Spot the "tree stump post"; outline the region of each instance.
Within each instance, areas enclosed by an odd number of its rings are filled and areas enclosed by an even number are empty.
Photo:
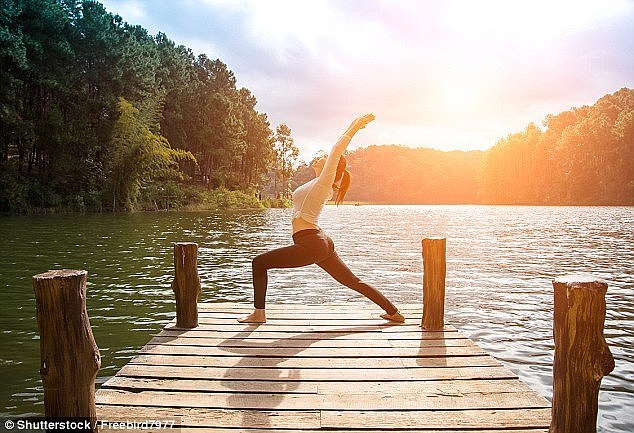
[[[446,266],[446,238],[423,238],[422,243],[423,267],[423,315],[421,325],[424,329],[437,330],[444,328],[444,312],[445,290]]]
[[[598,408],[598,393],[602,377],[610,373],[614,367],[614,360],[605,340],[603,332],[606,310],[605,297],[607,285],[604,281],[585,275],[570,275],[553,280],[554,296],[554,340],[555,346],[553,370],[553,386],[552,417],[549,433],[585,433],[596,432],[596,423]]]
[[[51,270],[34,276],[33,281],[36,303],[36,315],[40,336],[41,366],[40,373],[43,380],[45,416],[49,418],[79,418],[83,420],[90,420],[91,430],[96,432],[95,379],[100,366],[100,353],[94,339],[86,309],[86,290],[87,272],[83,270]]]
[[[179,243],[174,243],[174,259],[175,277],[171,286],[176,298],[176,310],[177,322],[176,326],[182,328],[194,328],[198,326],[198,315],[197,304],[201,289],[200,281],[197,269],[197,254],[198,244],[191,242],[183,242]]]

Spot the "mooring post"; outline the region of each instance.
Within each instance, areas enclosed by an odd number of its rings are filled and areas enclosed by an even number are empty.
[[[443,329],[444,325],[445,277],[446,279],[446,238],[423,238],[422,243],[423,269],[423,314],[421,326],[426,329],[432,329],[436,330]]]
[[[197,268],[197,256],[198,244],[191,242],[182,242],[178,243],[174,243],[174,259],[175,277],[172,283],[172,288],[175,294],[176,300],[176,310],[177,322],[176,326],[182,328],[194,328],[198,326],[198,315],[197,304],[201,290],[201,286]]]
[[[96,431],[95,379],[100,366],[100,353],[94,339],[86,309],[86,290],[87,272],[83,270],[52,270],[32,277],[36,301],[36,315],[40,336],[41,367],[40,372],[43,381],[45,416],[49,418],[76,418],[91,422],[89,431]]]
[[[596,423],[598,408],[598,395],[601,379],[614,369],[614,360],[603,334],[606,311],[605,296],[608,285],[600,279],[585,275],[571,275],[558,278],[553,281],[554,295],[554,348],[552,418],[549,433],[585,433],[596,432]]]

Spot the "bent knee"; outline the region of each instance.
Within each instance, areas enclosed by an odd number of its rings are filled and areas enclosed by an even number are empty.
[[[252,259],[252,268],[254,271],[259,270],[266,269],[266,262],[263,256],[264,255],[258,255]]]

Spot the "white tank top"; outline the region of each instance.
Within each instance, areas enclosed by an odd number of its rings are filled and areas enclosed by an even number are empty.
[[[318,177],[300,186],[293,191],[292,199],[293,203],[293,209],[292,218],[302,218],[308,222],[317,225],[319,217],[326,202],[332,197],[333,191],[332,185],[335,179],[336,171],[338,164],[340,158],[350,142],[350,138],[344,135],[339,140],[333,147],[327,158],[321,173]]]

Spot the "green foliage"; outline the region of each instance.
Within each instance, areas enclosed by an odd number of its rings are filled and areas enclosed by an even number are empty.
[[[180,160],[195,160],[190,152],[172,149],[166,139],[159,135],[152,133],[142,120],[139,111],[123,98],[119,98],[118,110],[120,116],[113,126],[107,176],[107,192],[106,197],[112,197],[112,206],[113,210],[120,208],[130,211],[135,207],[141,187],[145,182],[160,178],[178,178],[180,174],[177,163]]]
[[[281,196],[286,198],[290,197],[290,187],[289,183],[294,172],[294,164],[296,163],[299,153],[299,149],[295,146],[293,138],[291,136],[291,130],[286,124],[281,124],[276,129],[275,139],[274,143],[275,157],[274,163],[275,185],[275,195],[278,196],[278,191],[281,191]]]
[[[266,208],[291,208],[292,206],[292,201],[287,198],[282,197],[278,198],[267,198],[263,200],[262,201],[262,205]]]
[[[213,190],[209,190],[199,185],[184,184],[179,182],[169,181],[170,182],[152,183],[146,184],[141,190],[139,201],[140,208],[144,210],[166,210],[170,209],[201,210],[234,209],[257,209],[265,207],[254,194],[237,190],[229,190],[225,188],[220,188]]]
[[[188,47],[176,46],[163,32],[151,37],[143,27],[126,24],[120,16],[109,14],[99,2],[90,0],[8,0],[0,3],[0,161],[4,168],[11,159],[11,169],[3,170],[3,182],[16,186],[12,192],[2,193],[0,211],[25,211],[38,207],[49,208],[100,210],[105,207],[120,210],[133,210],[142,185],[153,179],[189,178],[210,187],[219,186],[248,190],[261,183],[272,161],[272,135],[266,115],[255,110],[256,100],[247,89],[237,89],[234,74],[219,60],[212,60],[203,55],[196,57]],[[137,109],[135,114],[121,113],[121,98]]]

